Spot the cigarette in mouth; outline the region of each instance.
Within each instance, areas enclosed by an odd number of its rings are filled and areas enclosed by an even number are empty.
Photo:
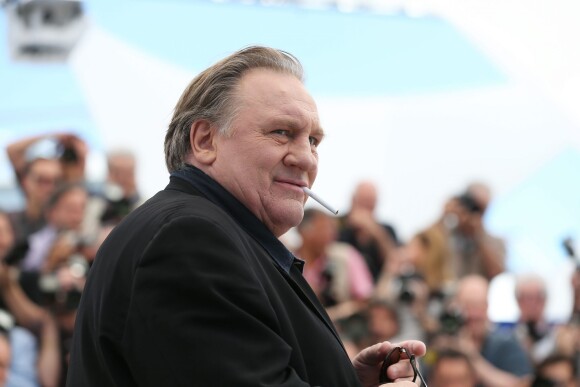
[[[335,215],[337,215],[339,211],[335,209],[311,190],[310,189],[306,187],[302,187],[303,191],[310,197],[316,201],[328,210]]]

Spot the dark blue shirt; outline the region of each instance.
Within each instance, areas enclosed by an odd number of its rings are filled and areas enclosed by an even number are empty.
[[[496,367],[502,370],[518,376],[529,375],[533,373],[532,364],[530,359],[515,335],[508,331],[497,329],[493,329],[487,336],[483,344],[481,351],[482,356],[488,361]]]

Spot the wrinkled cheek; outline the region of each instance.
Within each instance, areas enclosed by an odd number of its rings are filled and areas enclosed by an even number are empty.
[[[316,167],[315,170],[309,174],[310,184],[311,185],[313,184],[316,179],[318,171]]]

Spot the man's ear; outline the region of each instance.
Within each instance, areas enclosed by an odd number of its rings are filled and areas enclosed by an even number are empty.
[[[190,144],[192,151],[192,157],[198,162],[205,165],[212,165],[217,156],[217,148],[215,142],[217,128],[208,121],[206,120],[198,120],[193,122],[190,128]]]

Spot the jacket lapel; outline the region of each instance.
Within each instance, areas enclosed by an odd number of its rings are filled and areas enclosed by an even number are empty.
[[[328,315],[302,274],[296,266],[292,265],[291,269],[289,274],[276,265],[289,284],[302,300],[323,322],[333,334],[338,341],[346,354],[346,350],[344,347],[341,339]]]

